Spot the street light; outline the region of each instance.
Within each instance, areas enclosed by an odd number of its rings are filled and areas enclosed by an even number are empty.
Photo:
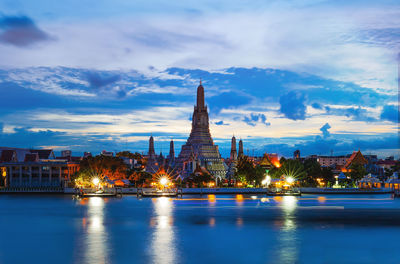
[[[294,178],[289,176],[289,177],[286,178],[286,182],[289,184],[292,184],[294,182]]]
[[[164,186],[164,188],[166,184],[167,186],[168,180],[166,177],[162,177],[160,180],[160,184]]]
[[[263,181],[262,179],[262,185],[267,185],[268,186],[271,182],[271,178],[268,174]]]
[[[99,178],[95,177],[97,178],[95,178],[92,180],[93,184],[97,186],[98,185],[100,181]]]

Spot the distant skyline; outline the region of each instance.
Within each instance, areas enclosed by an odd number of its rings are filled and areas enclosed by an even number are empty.
[[[373,153],[383,157],[391,155],[399,157],[398,111],[398,58],[400,51],[400,1],[332,1],[314,0],[292,1],[169,1],[64,1],[55,3],[49,0],[6,0],[0,2],[0,89],[2,96],[0,107],[0,146],[17,147],[52,148],[57,152],[70,148],[78,156],[84,151],[98,152],[102,150],[115,151],[127,150],[147,152],[150,133],[154,136],[156,153],[168,154],[170,138],[175,140],[176,155],[189,135],[197,85],[201,77],[205,90],[206,102],[209,108],[211,133],[223,156],[229,156],[231,137],[242,138],[245,151],[259,155],[266,151],[290,157],[297,148],[302,154],[341,155],[360,149],[364,154]]]

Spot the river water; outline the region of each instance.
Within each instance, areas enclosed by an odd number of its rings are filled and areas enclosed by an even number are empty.
[[[274,197],[242,195],[227,195],[185,196],[181,199],[161,198],[145,198],[139,199],[134,196],[106,199],[95,197],[78,200],[66,195],[0,195],[0,263],[197,263],[400,263],[400,199],[391,199],[389,195],[328,195],[324,196],[306,195],[299,197]]]

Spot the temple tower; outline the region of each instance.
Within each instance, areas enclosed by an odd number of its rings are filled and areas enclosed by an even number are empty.
[[[236,142],[236,140],[235,136],[233,136],[231,142],[231,146],[230,159],[232,160],[236,160],[237,158]]]
[[[241,138],[239,141],[239,148],[238,157],[240,157],[244,155],[243,150],[243,142]]]
[[[150,173],[154,173],[157,170],[158,166],[158,165],[154,148],[154,139],[152,135],[149,140],[149,149],[148,154],[146,167],[146,171]]]
[[[149,147],[148,156],[151,157],[155,157],[156,155],[155,156],[154,143],[154,139],[152,135],[149,140]]]
[[[174,146],[174,142],[172,139],[170,142],[170,149],[168,159],[169,166],[171,166],[172,167],[175,163],[175,155]]]
[[[191,132],[187,141],[182,147],[181,151],[177,159],[176,167],[180,170],[183,177],[187,177],[194,172],[195,167],[191,166],[187,166],[189,160],[190,160],[194,155],[202,168],[203,167],[214,176],[220,179],[225,178],[226,174],[226,165],[221,158],[218,150],[218,146],[215,145],[211,136],[209,128],[209,117],[207,107],[205,104],[204,88],[201,82],[197,89],[197,96],[192,118],[192,127]]]

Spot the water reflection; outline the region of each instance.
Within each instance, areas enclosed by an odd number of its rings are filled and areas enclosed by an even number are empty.
[[[211,206],[215,206],[216,200],[216,196],[213,194],[209,194],[207,197],[208,201]]]
[[[83,251],[84,263],[98,263],[100,264],[109,262],[108,250],[107,243],[108,235],[105,228],[104,223],[104,207],[105,199],[98,197],[92,197],[87,200],[88,213],[86,218],[82,218],[82,224],[85,231],[86,231]],[[81,259],[77,262],[81,263]]]
[[[173,203],[171,199],[165,197],[161,197],[153,200],[154,210],[154,217],[150,221],[150,225],[155,228],[153,232],[151,244],[152,254],[153,259],[152,260],[153,263],[176,263],[176,250],[174,240],[175,240],[175,236],[173,228],[173,219],[172,215],[173,211]]]
[[[280,197],[280,205],[282,209],[283,213],[283,221],[280,232],[278,236],[279,263],[297,263],[298,250],[299,244],[298,246],[297,229],[296,231],[297,226],[295,216],[294,214],[297,206],[297,198],[293,196],[287,196],[283,197]]]
[[[237,194],[236,197],[236,205],[239,206],[243,206],[244,198],[245,197],[241,194]]]
[[[216,223],[215,219],[216,218],[213,217],[209,218],[209,225],[210,227],[214,227]]]

